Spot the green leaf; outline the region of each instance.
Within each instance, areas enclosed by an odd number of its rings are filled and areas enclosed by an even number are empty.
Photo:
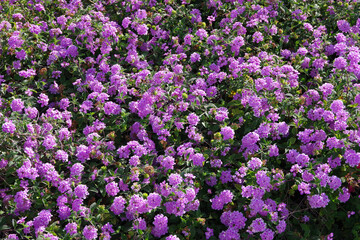
[[[288,141],[288,145],[290,146],[294,144],[296,142],[296,138],[295,137],[291,137]]]
[[[238,184],[235,184],[235,188],[238,189],[241,193],[242,189],[242,185]]]
[[[301,228],[303,229],[304,233],[304,238],[302,239],[308,239],[310,235],[310,228],[309,224],[301,224]]]

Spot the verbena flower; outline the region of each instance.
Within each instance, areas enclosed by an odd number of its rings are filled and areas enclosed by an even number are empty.
[[[308,198],[307,196],[310,206],[313,208],[322,208],[326,207],[329,201],[330,201],[328,197],[325,193],[321,193],[323,194],[308,195]]]
[[[136,219],[133,222],[133,228],[136,229],[143,230],[144,232],[147,228],[146,223],[146,221],[142,218],[141,217]]]
[[[233,139],[235,134],[235,131],[230,127],[222,127],[220,132],[223,136],[223,140]]]
[[[114,214],[118,215],[124,212],[126,201],[123,197],[119,196],[120,197],[115,197],[115,198],[110,208],[110,209]]]
[[[255,218],[257,219],[253,220],[250,226],[251,231],[255,233],[260,232],[264,232],[267,226],[267,225],[262,218]]]
[[[5,122],[2,126],[2,131],[6,133],[11,133],[11,134],[15,133],[16,129],[16,128],[15,124],[11,121],[9,121]]]
[[[83,235],[85,238],[85,239],[89,240],[96,239],[98,237],[97,230],[94,226],[88,225],[84,227],[83,231]]]
[[[86,185],[80,184],[82,185],[78,185],[74,190],[75,195],[79,198],[85,199],[87,196],[88,195],[89,195],[88,191],[88,187]]]
[[[52,135],[47,135],[44,140],[42,145],[44,146],[46,150],[48,150],[53,149],[56,145],[57,147],[56,138]]]
[[[155,217],[153,222],[154,228],[153,228],[151,233],[156,237],[160,237],[164,235],[168,232],[168,218],[162,214],[157,214]]]
[[[22,111],[24,108],[24,102],[20,99],[15,99],[11,102],[11,106],[10,104],[12,111],[21,112],[22,112]]]
[[[108,195],[111,196],[116,196],[119,192],[120,190],[117,183],[115,182],[111,182],[107,184],[105,188]]]

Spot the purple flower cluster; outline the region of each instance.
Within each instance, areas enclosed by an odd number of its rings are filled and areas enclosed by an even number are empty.
[[[162,214],[157,214],[154,219],[153,223],[154,227],[152,230],[152,234],[156,237],[160,237],[164,235],[168,232],[168,218]]]
[[[231,202],[233,198],[233,194],[228,190],[223,190],[219,195],[209,201],[212,203],[212,209],[217,210],[222,210],[225,204],[227,204]]]
[[[89,226],[85,226],[83,230],[83,235],[85,238],[85,239],[89,240],[96,239],[98,235],[97,232],[97,228],[93,227],[95,226],[87,225]]]
[[[311,207],[314,208],[322,208],[326,207],[330,200],[329,200],[328,196],[324,193],[323,193],[319,195],[314,195],[308,196],[308,200]]]
[[[223,127],[222,129],[221,127],[221,132],[220,132],[223,136],[223,140],[233,139],[235,134],[234,130],[230,127]]]

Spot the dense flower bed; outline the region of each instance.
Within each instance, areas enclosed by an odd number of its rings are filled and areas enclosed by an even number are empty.
[[[356,0],[339,1],[219,0],[198,1],[190,0],[68,0],[1,0],[0,8],[0,238],[11,239],[252,239],[358,239],[360,228],[359,170],[360,166],[360,83],[360,3]]]

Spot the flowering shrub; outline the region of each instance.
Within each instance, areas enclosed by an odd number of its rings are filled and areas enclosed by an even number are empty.
[[[0,237],[7,239],[238,239],[355,239],[359,238],[360,202],[359,179],[360,169],[360,64],[360,9],[358,1],[340,1],[213,0],[205,1],[175,0],[23,1],[5,1],[0,2],[0,126]]]

